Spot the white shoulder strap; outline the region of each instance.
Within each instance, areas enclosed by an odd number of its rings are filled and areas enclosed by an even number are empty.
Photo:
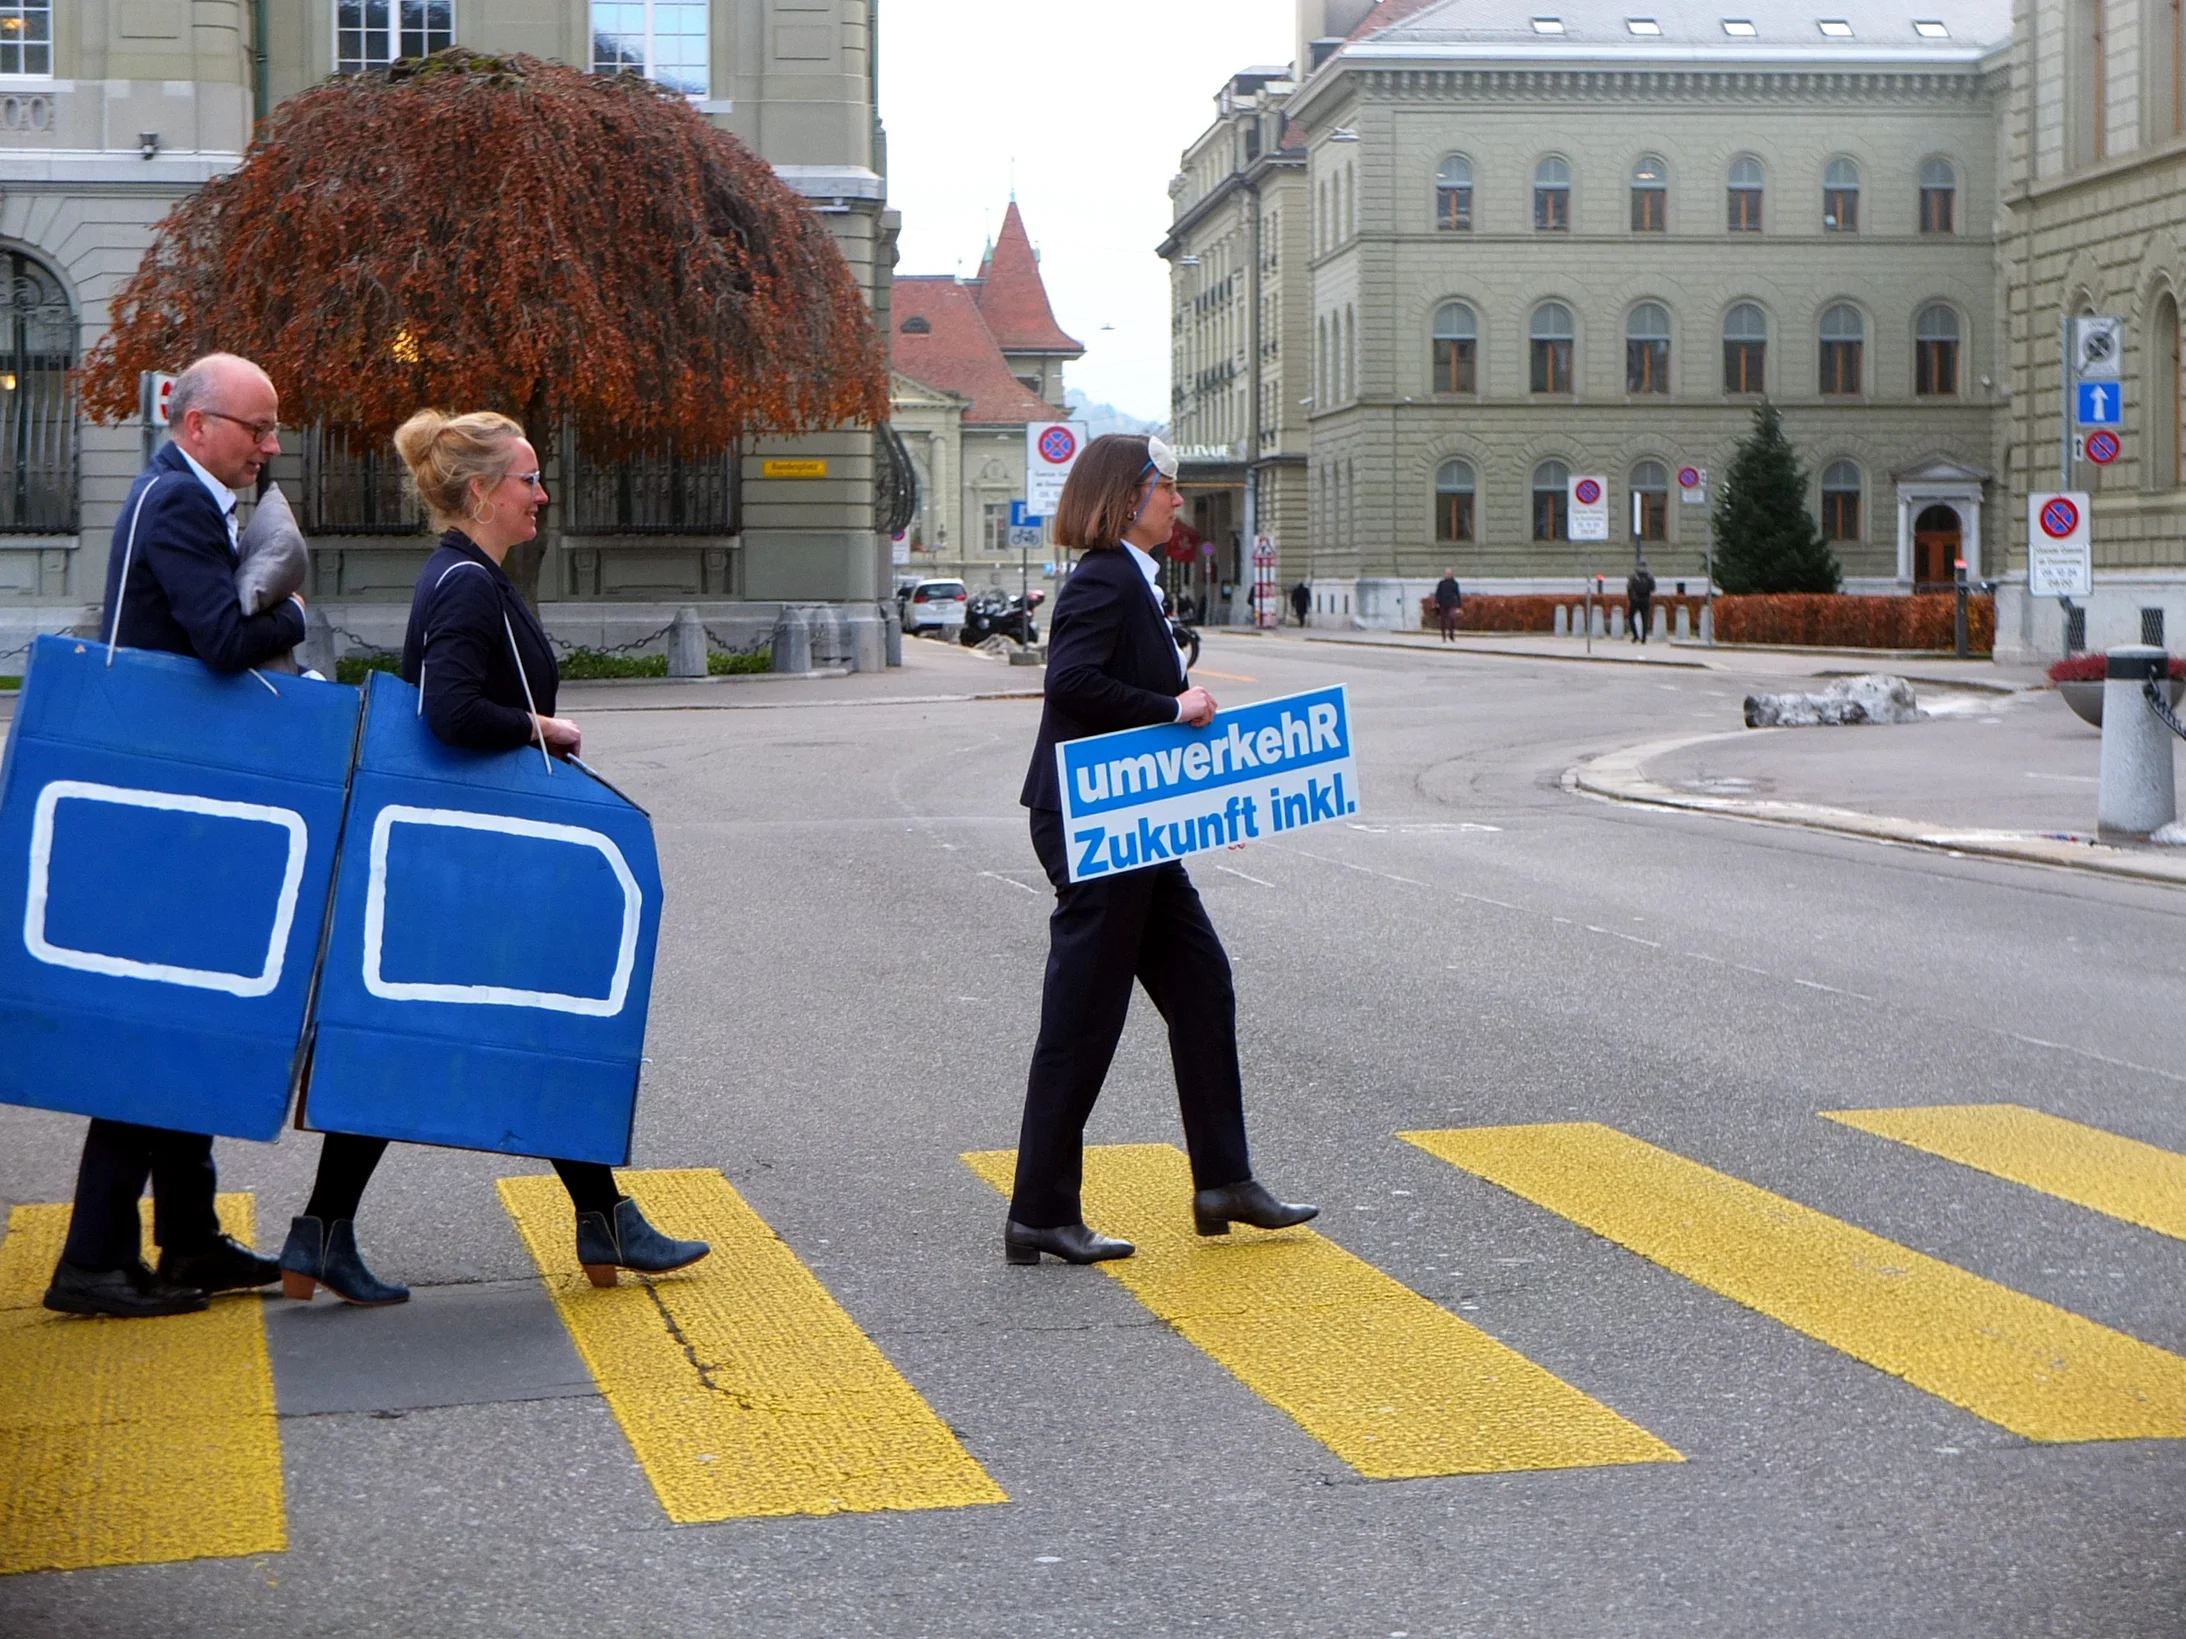
[[[166,474],[162,473],[153,477],[140,492],[125,541],[125,553],[117,588],[106,665],[111,668],[118,643],[120,625],[125,604],[126,591],[133,555],[134,539],[145,502],[151,492]]]

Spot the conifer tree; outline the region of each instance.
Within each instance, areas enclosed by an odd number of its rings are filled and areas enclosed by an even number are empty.
[[[1806,505],[1807,477],[1782,429],[1779,412],[1765,401],[1756,407],[1753,431],[1737,448],[1713,508],[1714,578],[1726,593],[1832,593],[1841,585],[1841,568]]]

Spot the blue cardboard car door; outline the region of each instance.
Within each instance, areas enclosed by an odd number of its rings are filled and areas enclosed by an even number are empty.
[[[315,960],[320,948],[361,704],[355,688],[296,677],[218,676],[191,657],[122,649],[49,635],[35,642],[0,773],[0,1081],[0,1102],[266,1141],[278,1136],[295,1080]]]
[[[661,910],[658,864],[648,816],[608,786],[565,762],[546,767],[537,749],[482,753],[442,745],[418,715],[416,690],[381,673],[372,678],[337,878],[303,1121],[310,1128],[469,1148],[619,1164],[627,1160]]]

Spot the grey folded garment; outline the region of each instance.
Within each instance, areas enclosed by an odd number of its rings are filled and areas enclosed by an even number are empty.
[[[308,575],[308,550],[285,497],[277,486],[269,486],[258,500],[252,517],[238,539],[239,564],[234,578],[238,600],[246,616],[263,612],[301,590]],[[265,661],[265,668],[296,674],[299,670],[293,650]]]

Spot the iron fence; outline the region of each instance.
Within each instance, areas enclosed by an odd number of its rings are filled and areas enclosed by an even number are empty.
[[[736,451],[691,459],[679,456],[672,447],[636,454],[618,461],[589,460],[573,435],[565,438],[562,488],[563,532],[568,535],[678,535],[725,536],[741,532],[741,489]]]
[[[313,428],[304,440],[304,531],[314,535],[369,535],[412,534],[423,530],[425,521],[416,499],[404,481],[403,465],[390,445],[344,428]]]
[[[918,511],[919,491],[917,472],[907,448],[892,424],[883,422],[878,429],[880,447],[876,470],[875,522],[878,532],[894,536],[908,528]]]
[[[72,534],[78,527],[77,405],[71,378],[77,332],[75,315],[63,287],[43,266],[19,251],[5,255],[4,332],[0,339],[0,533]]]

